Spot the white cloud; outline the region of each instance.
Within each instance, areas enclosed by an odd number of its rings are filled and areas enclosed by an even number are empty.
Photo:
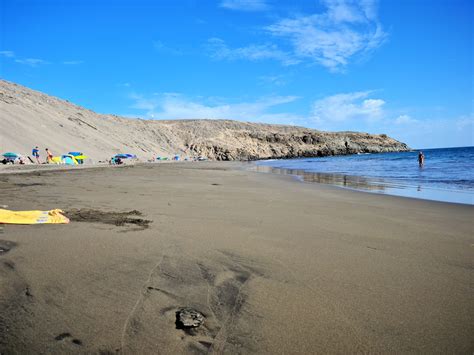
[[[62,64],[67,65],[77,65],[82,64],[85,62],[81,60],[72,60],[70,61],[63,61]]]
[[[256,11],[264,11],[270,8],[265,0],[224,0],[220,3],[220,7],[232,10],[247,11],[251,12]]]
[[[336,123],[346,122],[354,119],[359,120],[372,121],[380,119],[383,115],[384,112],[383,107],[385,105],[385,101],[381,99],[368,98],[372,92],[368,91],[358,92],[339,94],[329,96],[314,102],[312,110],[312,115],[315,122],[319,124]]]
[[[37,67],[44,64],[48,64],[49,63],[41,59],[33,58],[27,58],[25,59],[16,59],[15,62],[33,67]]]
[[[400,125],[404,125],[416,123],[418,122],[418,120],[411,118],[409,115],[403,114],[399,116],[394,120],[394,122],[395,124]]]
[[[474,138],[474,117],[462,116],[456,121],[456,128],[459,130],[465,130],[471,134],[471,142]]]
[[[8,58],[13,58],[15,57],[15,53],[13,51],[7,50],[3,50],[5,51],[0,51],[0,56]]]
[[[325,67],[333,72],[344,71],[349,62],[355,58],[365,56],[380,46],[387,37],[377,16],[377,0],[321,0],[326,9],[321,13],[306,15],[299,15],[282,19],[264,28],[264,32],[273,39],[262,44],[251,44],[247,46],[235,48],[229,47],[223,40],[216,38],[211,38],[208,42],[213,57],[219,59],[234,60],[238,59],[259,60],[270,59],[279,61],[284,65],[294,65],[305,61],[314,62]],[[223,7],[242,10],[263,9],[269,7],[264,1],[226,0],[221,3]],[[272,41],[279,39],[278,45]]]
[[[288,40],[295,57],[308,59],[320,64],[332,71],[341,71],[348,65],[350,60],[358,54],[366,53],[380,46],[387,36],[378,20],[375,0],[363,0],[359,1],[343,0],[327,0],[323,2],[327,8],[327,12],[305,16],[299,16],[283,19],[272,25],[267,27],[270,34]]]
[[[293,102],[299,98],[295,96],[277,96],[265,97],[252,102],[226,103],[221,100],[217,104],[215,98],[210,98],[192,99],[179,94],[173,93],[167,94],[166,93],[147,96],[132,94],[130,97],[135,103],[130,107],[144,112],[141,116],[145,118],[158,119],[231,119],[244,121],[248,121],[280,123],[294,123],[302,118],[297,115],[282,112],[274,114],[270,112],[273,107]]]
[[[236,60],[241,59],[245,59],[253,61],[256,61],[268,59],[278,60],[284,65],[294,65],[301,61],[293,57],[290,54],[279,49],[276,45],[269,43],[265,44],[253,45],[237,48],[229,48],[223,39],[215,38],[208,39],[208,46],[207,46],[211,56],[216,59]]]
[[[33,67],[37,67],[44,64],[48,64],[50,63],[46,61],[41,59],[33,58],[17,58],[16,54],[12,51],[8,50],[3,50],[5,51],[0,51],[0,57],[3,57],[8,58],[12,60],[17,63],[27,65]]]
[[[474,117],[466,116],[448,119],[405,119],[402,114],[402,124],[395,124],[390,120],[386,120],[378,127],[385,133],[391,136],[399,139],[414,148],[458,147],[463,146],[474,146]],[[394,121],[397,123],[398,118]]]

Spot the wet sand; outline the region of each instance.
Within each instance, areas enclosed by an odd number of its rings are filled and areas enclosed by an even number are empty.
[[[1,203],[18,210],[62,208],[73,219],[69,225],[0,226],[0,353],[124,353],[128,354],[223,353],[307,354],[314,353],[472,353],[474,328],[473,272],[474,268],[473,206],[433,202],[344,190],[324,185],[299,183],[288,177],[256,173],[238,169],[239,163],[205,163],[159,164],[0,175]],[[181,307],[190,307],[204,313],[204,323],[197,329],[176,329],[176,311]]]

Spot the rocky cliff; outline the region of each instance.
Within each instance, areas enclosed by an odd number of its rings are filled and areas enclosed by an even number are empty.
[[[95,160],[105,159],[119,152],[133,153],[146,160],[157,155],[168,155],[178,154],[197,157],[203,156],[213,160],[248,160],[274,158],[286,158],[401,151],[409,150],[407,145],[384,135],[350,132],[324,132],[301,127],[240,122],[228,120],[175,120],[169,121],[130,119],[112,115],[102,115],[65,101],[0,79],[0,119],[2,123],[2,129],[0,133],[0,151],[14,151],[28,155],[33,146],[48,147],[56,154],[62,154],[72,150],[84,152]]]

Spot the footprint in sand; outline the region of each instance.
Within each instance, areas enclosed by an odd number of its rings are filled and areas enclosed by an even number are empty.
[[[71,340],[71,342],[76,345],[80,346],[82,345],[82,341],[78,339],[75,338],[71,339],[72,337],[72,335],[68,332],[64,332],[58,335],[54,338],[56,341]]]
[[[187,254],[185,258],[173,258],[165,256],[154,266],[142,288],[134,305],[130,310],[129,316],[124,323],[121,344],[121,351],[132,352],[137,349],[143,349],[154,344],[159,344],[176,352],[192,352],[205,353],[236,349],[237,343],[240,350],[245,349],[251,352],[253,345],[247,339],[245,325],[256,320],[248,318],[250,313],[242,311],[246,304],[248,295],[245,287],[251,279],[262,275],[255,267],[253,262],[237,256],[222,253],[209,260]],[[178,310],[190,307],[203,315],[204,320],[199,326],[184,328],[176,325]]]
[[[10,241],[4,240],[0,240],[0,256],[7,253],[11,250],[17,246],[17,243]]]

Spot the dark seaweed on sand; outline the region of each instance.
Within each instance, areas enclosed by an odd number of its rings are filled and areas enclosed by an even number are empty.
[[[110,224],[118,226],[124,226],[128,224],[138,226],[142,229],[146,229],[152,221],[140,218],[134,217],[132,216],[141,216],[142,214],[140,211],[134,210],[126,212],[110,212],[98,210],[90,209],[73,209],[65,211],[65,215],[72,221],[79,222],[86,222]]]

